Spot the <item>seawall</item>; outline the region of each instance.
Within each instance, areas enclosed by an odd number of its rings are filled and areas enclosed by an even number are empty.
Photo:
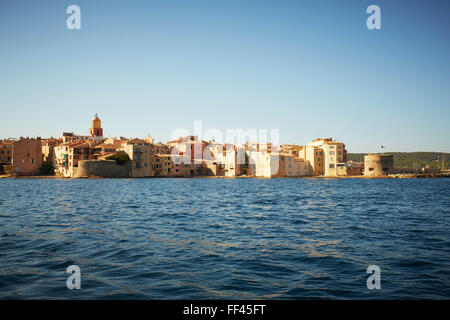
[[[131,168],[132,162],[130,161],[122,165],[118,165],[114,160],[82,160],[78,162],[78,167],[73,177],[76,178],[103,177],[101,178],[127,178],[131,177]]]

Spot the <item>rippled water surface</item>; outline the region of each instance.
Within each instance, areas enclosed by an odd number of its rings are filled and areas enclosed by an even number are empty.
[[[164,179],[70,180],[44,179],[0,179],[0,299],[239,299],[272,298],[283,299],[306,298],[373,299],[450,299],[450,179]],[[81,268],[81,290],[68,290],[66,268],[73,263]],[[381,290],[368,290],[366,284],[368,266],[373,264],[381,267]]]

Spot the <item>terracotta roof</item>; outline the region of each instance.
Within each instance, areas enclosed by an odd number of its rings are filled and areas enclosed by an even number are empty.
[[[175,140],[169,141],[166,143],[178,143],[182,141],[187,139],[187,141],[196,141],[201,142],[199,141],[197,136],[189,135],[188,136],[182,137],[179,138]]]
[[[147,142],[141,139],[135,138],[130,140],[129,140],[125,143],[130,144],[148,144]]]

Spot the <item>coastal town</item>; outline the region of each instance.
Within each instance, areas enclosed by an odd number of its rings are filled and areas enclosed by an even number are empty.
[[[42,176],[47,175],[68,178],[86,178],[93,177],[116,178],[173,177],[257,177],[265,178],[288,177],[386,177],[393,173],[394,163],[392,154],[367,154],[363,162],[347,161],[347,152],[344,143],[336,141],[331,138],[318,138],[304,145],[286,144],[275,146],[270,143],[247,142],[240,144],[223,144],[212,141],[204,141],[197,136],[185,136],[165,143],[157,142],[149,134],[145,139],[131,138],[104,138],[101,120],[96,114],[92,120],[88,135],[78,135],[71,132],[63,132],[60,138],[25,138],[0,140],[0,176]],[[423,169],[429,174],[439,174],[440,170]]]

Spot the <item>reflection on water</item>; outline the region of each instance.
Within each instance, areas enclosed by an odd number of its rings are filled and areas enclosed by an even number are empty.
[[[344,298],[355,299],[408,299],[415,298],[446,299],[450,298],[450,196],[449,179],[366,180],[358,179],[315,180],[311,179],[145,179],[97,180],[0,179],[0,298],[36,299],[194,299],[217,298],[240,299]],[[82,273],[82,290],[67,290],[65,269],[72,264],[80,265]],[[372,264],[379,265],[382,271],[382,290],[368,290],[366,286],[366,267]]]

